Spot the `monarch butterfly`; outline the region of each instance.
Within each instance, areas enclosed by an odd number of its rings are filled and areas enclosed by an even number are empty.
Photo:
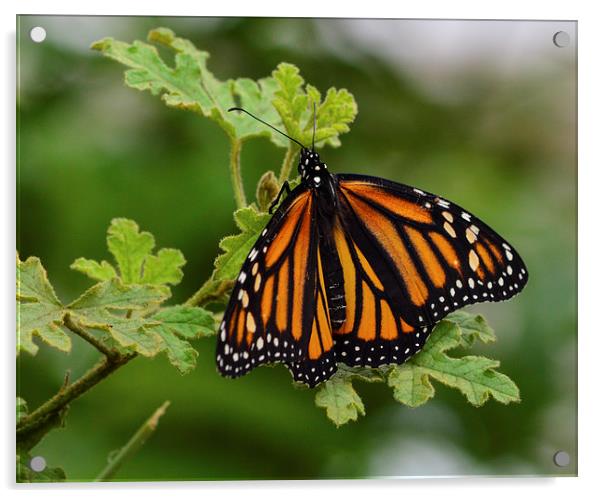
[[[380,178],[354,174],[331,174],[316,151],[287,136],[301,147],[298,169],[302,182],[291,191],[286,182],[270,208],[270,214],[284,193],[289,194],[278,207],[251,250],[240,271],[218,332],[216,359],[219,372],[226,377],[238,377],[265,363],[284,362],[295,380],[313,387],[330,378],[337,371],[337,364],[374,367],[387,364],[401,364],[421,349],[436,323],[454,310],[476,302],[506,300],[520,292],[527,282],[528,274],[524,263],[514,248],[487,225],[458,205],[428,192]],[[241,108],[232,108],[246,113],[284,135],[284,133]]]

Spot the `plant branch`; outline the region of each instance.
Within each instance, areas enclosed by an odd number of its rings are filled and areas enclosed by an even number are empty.
[[[74,322],[69,313],[66,313],[63,324],[70,330],[90,344],[106,356],[110,358],[114,358],[120,355],[116,351],[109,348],[101,341],[81,327],[81,326]]]
[[[235,199],[237,208],[241,208],[247,205],[241,172],[240,160],[240,156],[242,145],[242,141],[238,139],[233,138],[231,139],[230,162],[230,169],[232,185],[233,185]]]
[[[289,178],[291,171],[295,154],[295,149],[293,146],[289,146],[286,153],[280,170],[279,179],[279,183],[282,184]]]
[[[214,280],[212,275],[201,287],[199,290],[184,303],[187,306],[202,306],[208,302],[215,301],[221,298],[231,290],[234,282],[230,280],[224,280],[218,281]]]
[[[85,393],[113,372],[137,356],[136,354],[130,354],[112,358],[108,357],[102,358],[99,362],[76,381],[68,386],[64,386],[52,397],[34,411],[27,415],[21,418],[17,426],[17,440],[24,438],[29,434],[44,424],[48,418],[58,413],[71,402]]]
[[[133,456],[156,430],[160,417],[163,416],[170,403],[169,401],[165,401],[151,416],[137,431],[131,438],[118,452],[114,457],[110,459],[107,465],[95,479],[96,482],[106,481],[112,478],[125,462],[129,458]]]

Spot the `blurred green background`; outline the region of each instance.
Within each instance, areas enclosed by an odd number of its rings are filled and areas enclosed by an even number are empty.
[[[502,362],[501,369],[519,384],[523,402],[506,407],[491,401],[479,409],[470,406],[458,392],[438,385],[436,398],[417,410],[397,404],[386,386],[358,384],[368,415],[337,430],[314,404],[312,391],[292,389],[290,375],[283,367],[258,369],[236,381],[220,378],[214,366],[214,340],[198,341],[198,368],[183,377],[162,357],[132,362],[72,405],[65,429],[52,432],[35,450],[52,466],[62,466],[71,480],[90,480],[104,467],[109,453],[122,445],[164,399],[173,402],[152,439],[118,474],[122,480],[267,479],[422,475],[573,475],[577,472],[576,421],[576,23],[561,22],[425,21],[73,17],[24,17],[18,22],[18,249],[22,257],[40,256],[61,299],[68,302],[91,284],[85,277],[67,268],[78,256],[106,259],[105,232],[112,217],[130,217],[156,236],[158,246],[180,248],[188,259],[182,284],[174,290],[174,304],[188,298],[210,274],[219,239],[235,230],[232,218],[234,202],[229,179],[227,138],[217,125],[194,114],[166,108],[158,98],[124,87],[123,67],[88,49],[91,42],[108,35],[127,41],[144,39],[149,28],[167,26],[211,53],[210,68],[220,79],[243,76],[256,79],[269,74],[281,60],[297,64],[306,80],[324,91],[331,86],[348,88],[358,101],[359,116],[340,148],[321,152],[333,171],[374,174],[435,192],[464,206],[508,238],[525,258],[531,278],[525,292],[508,302],[472,307],[486,316],[498,334],[498,342],[475,350]],[[37,356],[19,358],[17,392],[34,408],[58,390],[67,369],[74,379],[95,362],[98,353],[76,338],[69,356],[42,346]],[[247,197],[251,198],[260,175],[268,169],[278,170],[284,152],[262,138],[245,144],[242,160]],[[561,469],[553,464],[553,453],[563,449],[571,455],[571,465]],[[49,36],[39,45],[28,39],[31,27],[44,26]],[[555,47],[551,38],[560,29],[571,35],[569,47]]]

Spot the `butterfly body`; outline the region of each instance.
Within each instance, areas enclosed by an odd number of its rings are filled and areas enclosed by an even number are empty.
[[[219,372],[228,377],[237,377],[264,363],[285,362],[295,380],[313,387],[336,373],[337,364],[375,367],[387,364],[401,364],[421,349],[436,323],[454,310],[475,302],[504,300],[521,291],[528,278],[525,266],[516,251],[492,229],[460,207],[437,196],[412,187],[365,175],[331,174],[316,152],[303,147],[298,166],[301,182],[278,207],[242,267],[218,333],[217,364]]]
[[[317,204],[318,213],[323,220],[333,220],[337,210],[338,201],[336,176],[329,172],[326,164],[321,161],[318,153],[306,149],[302,149],[298,166],[298,171],[301,178],[301,185],[306,189],[311,190]]]

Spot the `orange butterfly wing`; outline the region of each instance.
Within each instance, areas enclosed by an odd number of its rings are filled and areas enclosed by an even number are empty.
[[[480,220],[458,206],[437,196],[400,184],[362,175],[339,175],[339,220],[333,229],[344,276],[346,307],[345,323],[334,331],[338,359],[346,364],[375,366],[391,363],[399,364],[420,350],[435,324],[453,310],[475,302],[506,300],[521,291],[528,278],[526,268],[517,252],[504,240]]]
[[[318,211],[318,192],[298,186],[280,206],[261,235],[244,263],[219,329],[217,351],[217,367],[224,376],[237,377],[264,363],[285,362],[295,379],[313,387],[333,375],[338,361],[349,365],[376,366],[393,363],[400,364],[421,349],[435,324],[453,310],[475,302],[506,300],[521,291],[528,279],[526,268],[517,252],[502,238],[476,217],[453,203],[415,188],[364,175],[337,175],[337,204],[333,221],[325,221]]]
[[[315,385],[334,373],[335,365],[332,334],[324,285],[324,278],[319,250],[314,193],[309,190],[298,188],[280,206],[257,241],[243,265],[224,315],[219,331],[216,357],[218,369],[225,377],[237,377],[264,363],[285,362],[296,380]]]

